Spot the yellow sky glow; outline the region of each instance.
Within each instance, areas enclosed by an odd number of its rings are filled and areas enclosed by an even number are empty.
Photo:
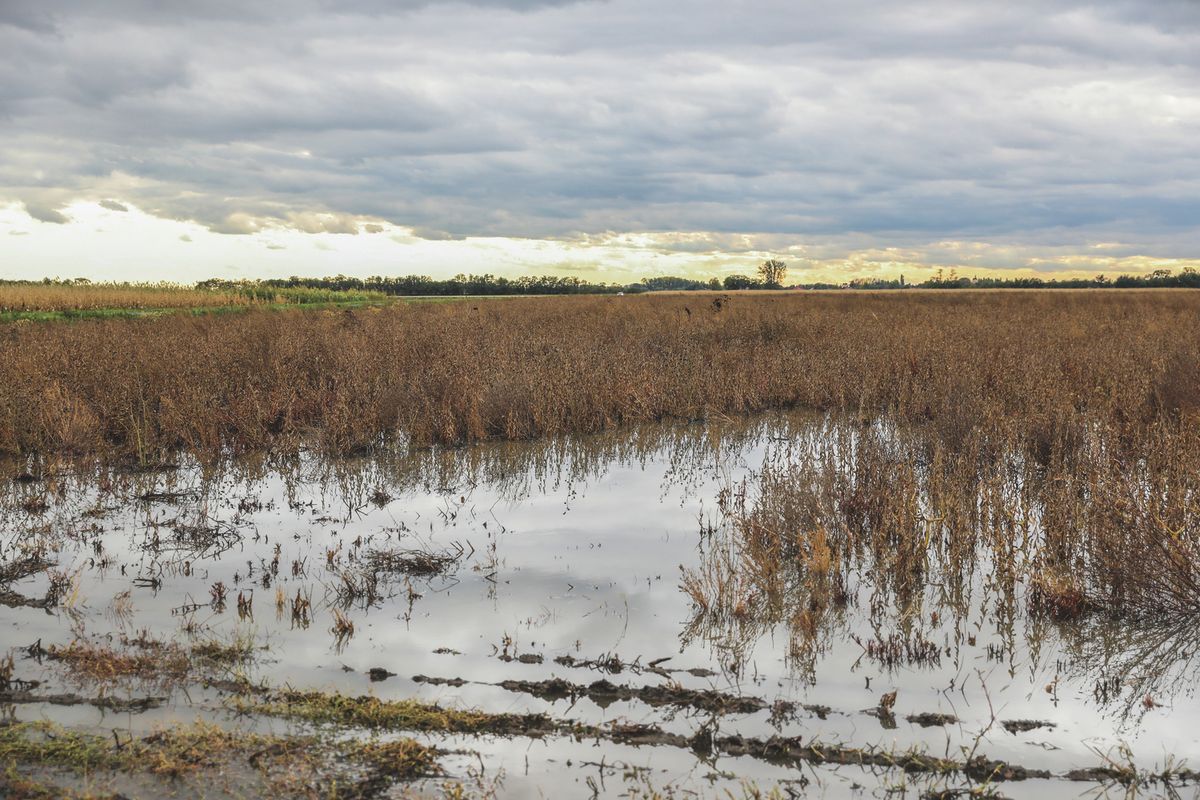
[[[839,283],[861,278],[904,276],[911,281],[923,280],[939,269],[955,269],[962,275],[1069,277],[1146,273],[1156,269],[1200,268],[1199,261],[1111,253],[1128,249],[1118,242],[1095,243],[1081,252],[1015,248],[981,242],[935,241],[924,247],[847,249],[809,244],[772,235],[689,232],[634,232],[547,239],[480,237],[435,240],[417,237],[412,230],[376,220],[309,214],[289,219],[285,225],[251,218],[233,221],[251,232],[243,234],[216,233],[196,223],[158,218],[128,205],[125,212],[92,201],[76,201],[62,210],[69,222],[61,224],[36,221],[19,205],[0,206],[0,278],[85,277],[93,280],[193,282],[213,277],[233,279],[344,274],[353,276],[423,274],[442,279],[461,273],[489,273],[511,277],[535,274],[574,275],[590,281],[625,283],[656,275],[679,275],[701,279],[737,273],[749,274],[764,257],[779,257],[790,263],[790,281]]]

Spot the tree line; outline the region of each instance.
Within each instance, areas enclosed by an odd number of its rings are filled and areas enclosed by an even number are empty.
[[[827,288],[890,289],[923,288],[930,289],[1010,289],[1153,288],[1200,288],[1200,272],[1189,266],[1176,273],[1163,268],[1144,275],[1130,275],[1124,274],[1112,277],[1102,274],[1087,278],[1055,278],[1022,277],[1004,278],[959,276],[955,270],[939,270],[931,278],[916,284],[905,283],[903,276],[896,279],[856,279],[842,285],[822,284],[801,285],[794,288],[823,289]]]
[[[202,290],[251,291],[294,289],[317,289],[337,292],[368,291],[397,296],[628,294],[662,291],[806,289],[811,290],[861,289],[883,290],[923,289],[957,289],[1200,288],[1200,272],[1188,267],[1177,273],[1163,268],[1144,275],[1121,275],[1111,278],[1102,274],[1087,278],[1063,278],[1016,277],[1006,278],[959,276],[955,270],[938,270],[935,275],[921,282],[906,282],[902,275],[895,279],[857,278],[845,283],[818,282],[786,284],[787,263],[769,258],[760,264],[755,275],[738,274],[700,280],[678,276],[656,276],[625,284],[593,282],[574,277],[554,276],[522,276],[513,278],[488,274],[460,274],[448,279],[436,279],[423,275],[355,277],[341,275],[322,277],[293,277],[255,280],[231,280],[215,278],[199,282],[195,287]],[[41,282],[0,280],[0,284],[35,283],[67,285],[89,285],[88,279],[45,278]]]
[[[198,288],[230,290],[251,285],[269,289],[306,288],[339,291],[375,291],[398,296],[624,294],[664,291],[805,289],[810,290],[861,289],[886,290],[920,289],[1139,288],[1200,288],[1200,273],[1189,267],[1176,274],[1166,270],[1157,270],[1148,274],[1056,279],[1032,277],[990,278],[960,276],[953,270],[941,271],[921,282],[906,282],[903,276],[893,279],[855,279],[845,283],[822,282],[786,284],[787,264],[773,259],[763,262],[755,276],[738,274],[704,280],[675,276],[648,277],[629,284],[589,282],[575,277],[545,276],[525,276],[514,278],[491,275],[459,275],[449,279],[434,279],[427,276],[411,276],[357,278],[342,275],[319,278],[296,277],[248,282],[214,279],[198,284]]]

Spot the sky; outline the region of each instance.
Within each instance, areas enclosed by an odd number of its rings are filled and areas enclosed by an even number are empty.
[[[684,3],[677,0],[104,0],[0,0],[0,278],[87,277],[96,280],[194,280],[336,274],[557,274],[618,283],[664,274],[705,277],[749,272],[766,257],[786,260],[792,282],[928,275],[940,268],[980,276],[1115,274],[1200,266],[1200,6],[1196,0],[933,2],[750,0]]]

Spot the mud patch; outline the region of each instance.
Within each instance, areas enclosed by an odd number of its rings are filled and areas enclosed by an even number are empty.
[[[1030,731],[1043,728],[1052,728],[1056,727],[1056,723],[1047,721],[1029,720],[1006,720],[1001,722],[1001,726],[1008,732],[1013,734]]]

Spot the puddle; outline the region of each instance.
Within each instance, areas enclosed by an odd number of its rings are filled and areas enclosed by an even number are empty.
[[[208,720],[267,732],[292,731],[293,724],[267,715],[240,718],[229,709],[224,690],[239,685],[405,700],[511,715],[544,714],[557,725],[537,737],[419,732],[447,753],[445,768],[459,778],[482,766],[501,796],[629,796],[647,785],[712,797],[750,781],[801,797],[919,796],[928,789],[965,786],[964,778],[889,768],[879,754],[921,753],[965,763],[980,757],[1021,767],[1031,779],[1003,781],[1005,797],[1055,797],[1101,787],[1111,775],[1076,774],[1085,784],[1064,783],[1069,773],[1114,763],[1151,771],[1200,757],[1192,663],[1196,625],[1132,626],[1096,618],[1060,625],[1031,614],[989,578],[996,566],[980,554],[957,586],[933,568],[915,594],[877,590],[856,573],[845,597],[821,612],[791,609],[787,620],[764,611],[770,598],[753,596],[719,620],[699,614],[687,577],[717,580],[729,543],[728,507],[765,466],[795,457],[799,443],[824,435],[830,421],[803,415],[774,415],[744,422],[649,426],[620,434],[423,452],[404,458],[326,462],[314,456],[274,464],[174,465],[166,471],[35,474],[15,467],[4,490],[0,594],[0,642],[14,660],[4,699],[12,720],[47,720],[110,737],[146,734],[164,725]],[[75,642],[148,656],[158,666],[182,659],[172,677],[80,675],[65,655]]]

